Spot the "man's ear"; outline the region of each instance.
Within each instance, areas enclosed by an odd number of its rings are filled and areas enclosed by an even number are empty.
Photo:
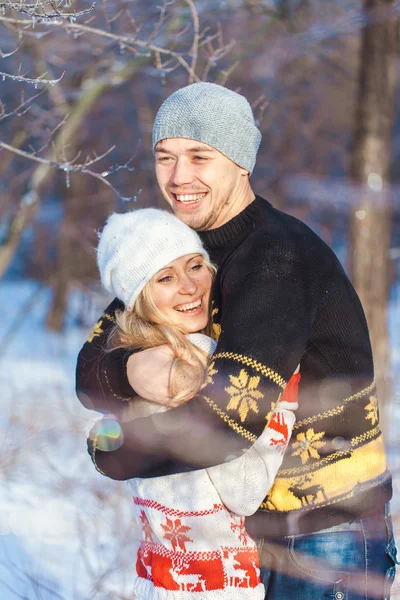
[[[241,176],[249,176],[249,171],[241,167],[240,168],[240,172]]]

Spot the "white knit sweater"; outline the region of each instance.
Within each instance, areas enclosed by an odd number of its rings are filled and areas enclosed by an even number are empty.
[[[136,574],[133,584],[134,598],[138,600],[262,600],[265,594],[264,587],[260,581],[260,567],[256,544],[245,530],[245,517],[255,512],[270,489],[282,460],[295,420],[293,409],[297,408],[297,385],[300,375],[296,375],[291,394],[284,394],[278,403],[266,428],[257,441],[239,457],[220,465],[197,471],[155,478],[141,479],[137,478],[127,481],[132,493],[134,509],[142,534],[136,558]]]
[[[295,421],[294,412],[278,406],[262,435],[242,456],[222,465],[193,472],[148,479],[135,479],[127,481],[133,496],[134,510],[142,531],[142,537],[136,559],[136,577],[133,585],[134,597],[140,600],[220,600],[263,600],[265,591],[259,577],[260,569],[256,543],[246,532],[244,517],[255,512],[271,487],[280,464]]]
[[[265,593],[260,577],[260,564],[256,545],[245,529],[245,518],[256,511],[272,486],[277,472],[281,464],[295,421],[294,411],[297,407],[297,391],[300,374],[296,372],[281,395],[263,432],[253,445],[239,456],[220,465],[196,471],[154,478],[141,479],[137,478],[126,481],[132,494],[134,511],[141,533],[133,566],[132,598],[140,600],[263,600]],[[129,403],[122,418],[130,420],[159,412],[168,408],[140,399]],[[190,334],[191,341],[211,355],[215,348],[215,342],[206,336],[199,334]],[[102,418],[93,428],[91,433],[93,437],[92,458],[96,465],[95,453],[102,435]]]

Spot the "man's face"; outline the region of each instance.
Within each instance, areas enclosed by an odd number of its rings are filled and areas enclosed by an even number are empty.
[[[184,138],[170,138],[159,141],[155,149],[156,165],[156,175],[162,194],[172,208],[177,217],[184,223],[197,230],[210,230],[221,226],[239,213],[247,205],[244,201],[248,194],[249,187],[248,172],[237,165],[218,151],[207,144]]]

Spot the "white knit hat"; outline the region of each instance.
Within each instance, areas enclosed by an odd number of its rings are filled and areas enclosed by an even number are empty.
[[[152,208],[145,208],[121,214],[114,213],[108,219],[101,233],[97,250],[97,261],[103,287],[124,302],[126,309],[131,310],[138,296],[150,279],[161,269],[176,259],[188,254],[200,253],[209,261],[208,255],[197,233],[190,228],[173,215],[163,210]]]

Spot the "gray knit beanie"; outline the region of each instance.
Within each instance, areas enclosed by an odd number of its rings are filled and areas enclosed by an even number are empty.
[[[101,232],[97,252],[97,261],[103,287],[109,292],[123,301],[128,310],[132,309],[136,300],[148,281],[161,269],[174,260],[188,254],[201,254],[209,261],[208,255],[195,231],[191,229],[172,214],[162,210],[153,208],[147,208],[120,214],[115,213],[110,216]]]
[[[246,169],[251,174],[254,168],[257,153],[261,140],[261,134],[255,124],[251,106],[243,96],[224,87],[211,83],[202,82],[189,85],[180,89],[167,98],[159,109],[153,125],[152,146],[154,153],[156,144],[160,141],[167,138],[184,138],[191,139],[208,144],[219,151],[238,165]]]

